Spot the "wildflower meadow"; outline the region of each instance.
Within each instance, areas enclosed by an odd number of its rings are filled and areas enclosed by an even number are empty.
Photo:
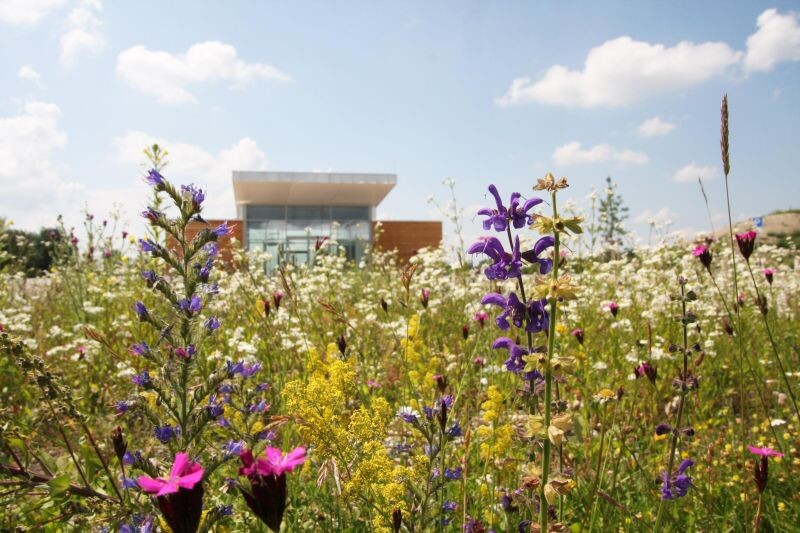
[[[210,225],[189,239],[186,225],[201,222],[208,192],[192,183],[173,183],[162,147],[149,148],[139,190],[150,206],[141,213],[148,230],[135,236],[101,213],[87,213],[83,232],[62,226],[46,236],[54,262],[37,277],[10,260],[0,271],[0,525],[2,531],[224,532],[228,531],[419,532],[799,531],[800,525],[800,261],[796,247],[768,244],[756,231],[736,231],[732,219],[721,233],[621,251],[581,246],[597,232],[589,215],[570,208],[570,177],[545,173],[506,191],[485,183],[485,207],[470,214],[483,236],[462,246],[426,249],[404,263],[391,251],[369,249],[358,265],[322,242],[312,260],[301,266],[285,262],[267,272],[262,252],[246,252],[234,242],[230,261],[220,254],[220,240],[231,235],[229,224]],[[723,100],[720,141],[724,180],[737,180],[735,151],[729,144],[728,107]]]

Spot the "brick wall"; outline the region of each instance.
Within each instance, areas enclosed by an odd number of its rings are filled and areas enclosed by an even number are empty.
[[[376,248],[388,251],[397,249],[400,260],[406,262],[422,248],[430,246],[438,247],[442,239],[442,221],[380,221],[381,227],[381,234],[377,237]]]

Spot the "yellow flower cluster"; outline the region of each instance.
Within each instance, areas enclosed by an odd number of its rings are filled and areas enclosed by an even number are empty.
[[[405,501],[407,484],[423,482],[427,468],[418,466],[406,467],[394,464],[383,443],[387,433],[387,427],[393,416],[392,408],[384,398],[374,396],[369,406],[353,406],[348,400],[357,397],[355,364],[352,360],[344,361],[333,357],[332,352],[323,360],[313,348],[308,353],[306,368],[308,381],[295,380],[286,384],[283,390],[287,411],[296,413],[299,434],[314,450],[314,455],[322,461],[332,459],[338,463],[343,487],[343,494],[350,502],[363,504],[360,512],[371,516],[373,529],[377,531],[391,531],[391,513],[395,507],[407,512],[409,507]]]

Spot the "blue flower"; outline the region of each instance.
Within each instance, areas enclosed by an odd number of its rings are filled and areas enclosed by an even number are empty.
[[[449,480],[456,480],[461,478],[462,472],[462,467],[457,467],[453,469],[445,469],[445,478]]]
[[[150,352],[150,349],[148,345],[145,341],[141,341],[143,342],[133,344],[131,348],[129,349],[129,353],[134,355],[141,356],[146,354]]]
[[[144,178],[147,183],[152,186],[159,189],[164,187],[166,184],[164,177],[155,169],[150,169],[147,176]]]
[[[203,246],[203,251],[210,257],[217,257],[219,250],[219,246],[217,242],[213,241],[208,243]]]
[[[218,237],[224,237],[222,236],[232,235],[233,231],[233,228],[227,226],[227,220],[214,229],[212,233]]]
[[[458,423],[457,420],[447,431],[448,436],[454,438],[462,435],[462,429]]]
[[[443,511],[455,511],[458,507],[456,502],[454,501],[447,501],[443,502],[442,507]]]
[[[242,378],[247,378],[251,377],[255,374],[260,371],[261,367],[261,363],[255,362],[257,363],[243,365],[241,372]],[[265,385],[267,384],[262,384]]]
[[[161,251],[161,246],[149,239],[139,239],[140,248],[142,253],[150,253],[155,256]]]
[[[223,448],[224,455],[227,457],[238,456],[244,448],[245,444],[244,441],[237,441],[229,440]]]
[[[118,416],[123,414],[127,412],[135,403],[131,401],[122,400],[115,403],[115,411]]]
[[[685,496],[692,485],[692,481],[691,477],[685,474],[685,470],[694,465],[694,461],[690,459],[686,459],[682,461],[674,475],[670,476],[665,473],[663,474],[664,482],[662,486],[662,500],[670,500]]]
[[[165,444],[177,437],[180,433],[180,427],[176,426],[174,429],[171,425],[167,424],[163,426],[155,426],[154,431],[155,436],[161,443]]]
[[[157,282],[158,278],[157,274],[152,270],[143,270],[141,273],[142,277],[146,282],[149,287],[151,287]]]
[[[138,386],[145,387],[151,383],[149,373],[145,370],[139,374],[135,375],[131,378],[132,383]]]
[[[149,314],[147,309],[145,305],[141,301],[137,301],[134,306],[134,310],[141,320],[145,320]]]
[[[224,401],[216,402],[217,395],[215,394],[210,395],[207,408],[210,418],[215,419],[221,416],[224,412]]]
[[[181,185],[181,194],[185,201],[191,201],[192,203],[193,210],[198,210],[205,198],[205,195],[203,190],[194,186],[194,184],[187,185]]]
[[[179,303],[179,308],[183,311],[190,315],[199,312],[202,308],[202,300],[199,296],[195,295],[189,299],[183,298]]]
[[[210,332],[212,332],[220,328],[220,322],[217,317],[209,317],[204,323],[204,327]]]
[[[135,479],[133,478],[127,477],[123,477],[121,483],[123,488],[131,489],[139,487]]]

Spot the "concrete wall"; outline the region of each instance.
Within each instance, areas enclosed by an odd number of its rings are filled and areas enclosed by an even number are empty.
[[[381,229],[376,244],[376,248],[388,251],[397,249],[400,260],[406,262],[422,248],[430,246],[438,247],[442,239],[442,221],[380,221]]]

